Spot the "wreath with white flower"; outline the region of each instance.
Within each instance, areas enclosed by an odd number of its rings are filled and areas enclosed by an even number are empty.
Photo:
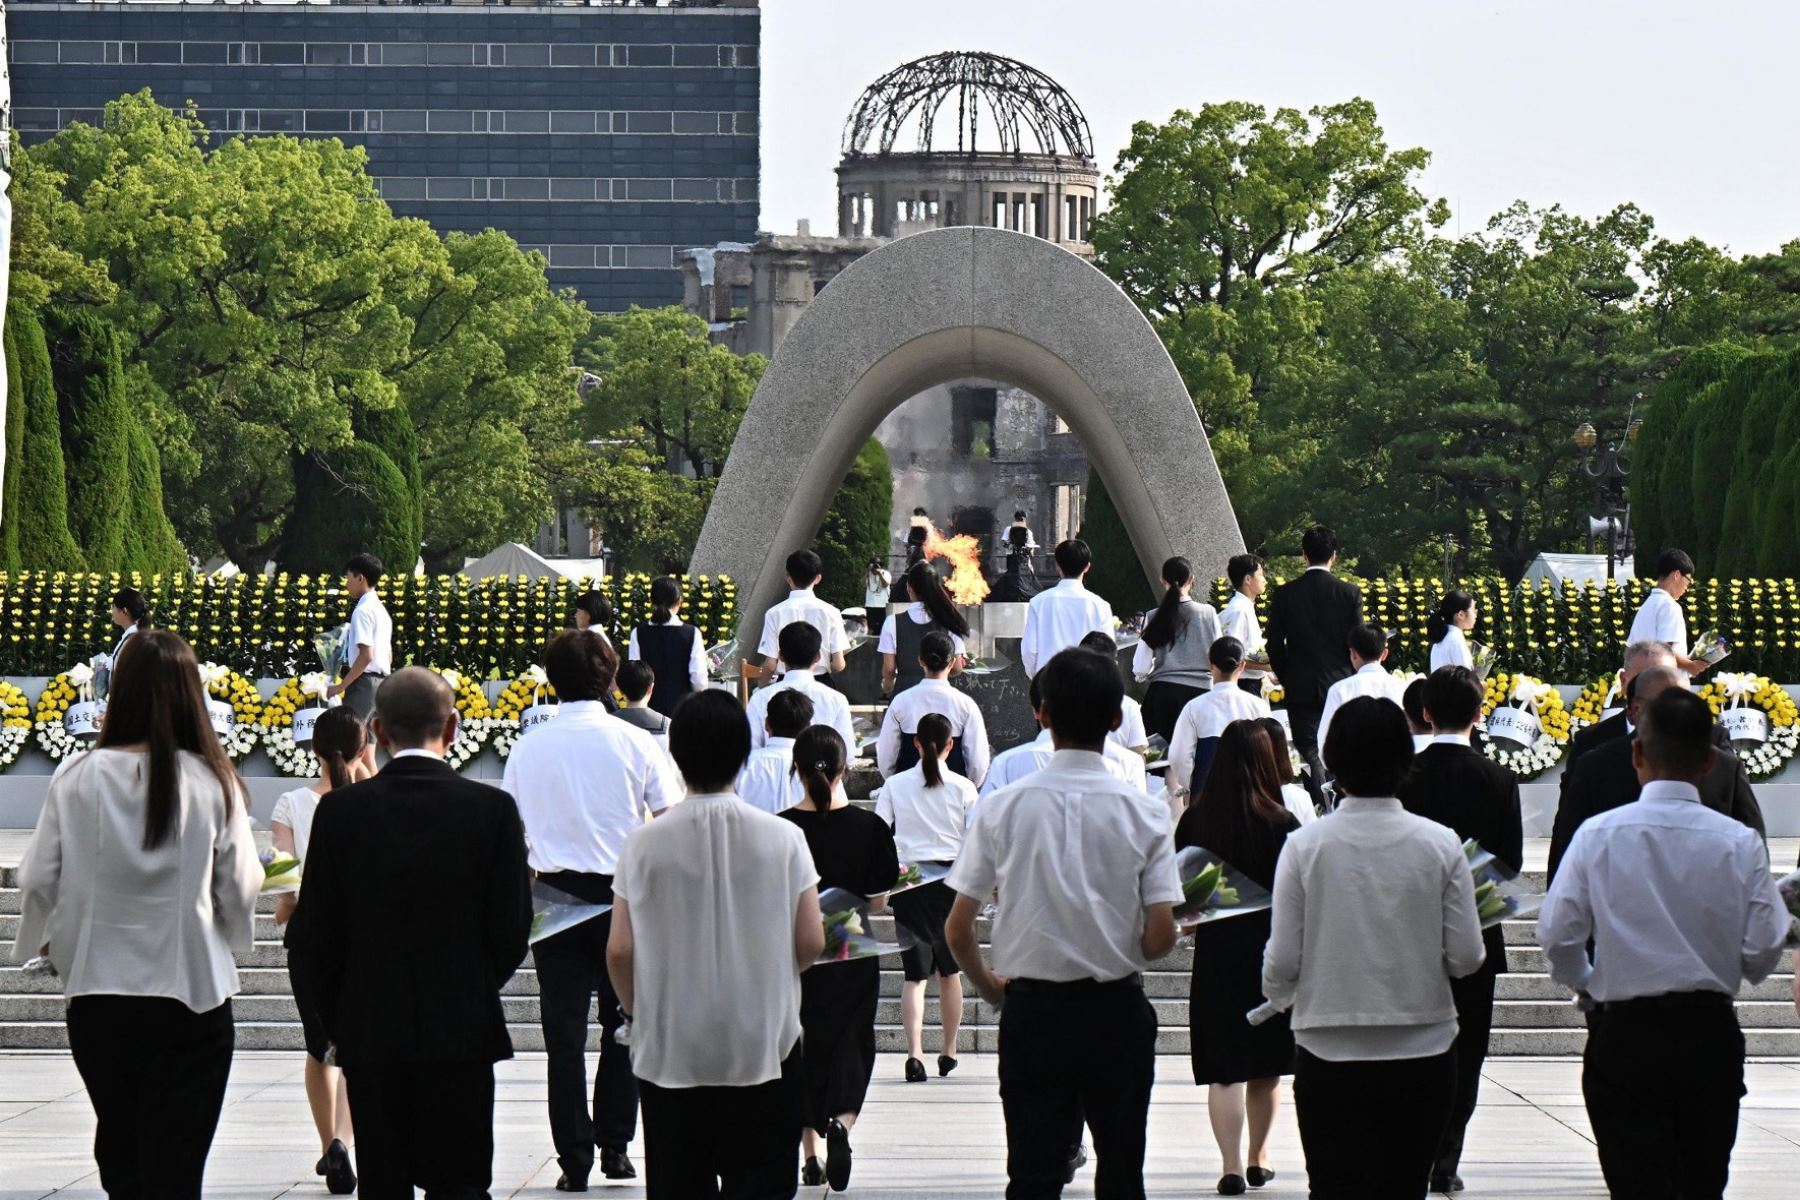
[[[0,680],[0,772],[3,772],[15,762],[29,741],[33,730],[32,712],[29,700],[24,692],[13,684]]]
[[[260,742],[264,715],[264,707],[258,689],[252,681],[230,668],[209,662],[201,664],[199,671],[204,686],[211,699],[231,705],[234,721],[231,729],[220,737],[221,744],[233,762],[240,762],[251,754]]]
[[[1764,720],[1753,724],[1767,727],[1755,730],[1766,735],[1763,741],[1735,736],[1742,728],[1734,729],[1733,749],[1743,763],[1750,778],[1754,780],[1766,779],[1780,772],[1800,747],[1800,709],[1784,689],[1766,676],[1726,672],[1718,675],[1697,692],[1723,724],[1732,725],[1730,710],[1746,709],[1761,714]]]
[[[86,742],[69,731],[65,722],[70,707],[80,701],[92,699],[93,670],[89,664],[82,663],[52,678],[40,695],[34,714],[34,725],[39,746],[52,761],[59,762],[86,748]]]
[[[482,688],[473,678],[451,669],[443,669],[436,671],[453,690],[458,718],[458,736],[448,750],[446,760],[453,769],[460,770],[481,753],[495,727],[494,719]]]
[[[1571,736],[1568,710],[1555,688],[1531,676],[1497,673],[1486,682],[1482,710],[1483,721],[1490,721],[1495,712],[1503,708],[1517,709],[1536,718],[1539,732],[1531,745],[1525,746],[1509,739],[1489,735],[1485,742],[1485,754],[1509,768],[1520,780],[1530,780],[1553,768],[1562,758]]]
[[[493,704],[490,717],[493,749],[502,760],[508,757],[522,732],[521,723],[524,712],[538,704],[555,701],[555,693],[541,667],[533,666],[522,676],[508,684]]]
[[[1604,719],[1608,708],[1623,707],[1624,698],[1620,687],[1618,674],[1614,673],[1597,679],[1584,688],[1575,700],[1570,710],[1569,725],[1571,734],[1592,726]]]
[[[324,706],[324,694],[331,682],[321,673],[313,673],[303,677],[290,678],[283,682],[264,707],[260,732],[269,760],[283,776],[311,779],[319,776],[318,759],[308,747],[297,744],[293,738],[294,713],[306,709]]]

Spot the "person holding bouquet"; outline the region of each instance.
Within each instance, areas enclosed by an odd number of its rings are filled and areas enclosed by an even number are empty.
[[[957,654],[950,635],[935,629],[920,640],[919,662],[925,676],[919,684],[895,696],[884,716],[877,743],[877,764],[885,779],[917,765],[919,758],[916,737],[919,722],[926,714],[937,713],[949,720],[955,741],[948,762],[950,769],[979,786],[986,778],[990,757],[984,716],[972,698],[947,682]]]
[[[1263,1002],[1261,963],[1271,927],[1268,911],[1205,923],[1195,929],[1189,1015],[1191,1060],[1196,1084],[1208,1087],[1208,1116],[1224,1163],[1217,1189],[1221,1195],[1243,1195],[1246,1185],[1260,1187],[1276,1176],[1270,1166],[1268,1143],[1277,1105],[1280,1077],[1293,1072],[1294,1042],[1285,1013],[1257,1026],[1249,1026],[1245,1015]],[[1204,785],[1175,828],[1175,848],[1202,847],[1264,888],[1272,888],[1281,851],[1289,835],[1301,826],[1282,800],[1281,765],[1267,729],[1260,720],[1244,719],[1226,725]],[[1247,1114],[1249,1130],[1247,1163],[1242,1144]]]
[[[1263,962],[1263,993],[1276,1010],[1289,1010],[1296,1045],[1295,1102],[1311,1192],[1318,1197],[1424,1198],[1446,1114],[1455,1096],[1455,1045],[1458,1029],[1451,980],[1476,972],[1485,958],[1469,863],[1455,831],[1406,811],[1395,797],[1413,762],[1411,737],[1402,708],[1382,698],[1352,698],[1335,715],[1323,751],[1343,798],[1332,815],[1290,834],[1276,866],[1271,935]]]
[[[1248,662],[1267,662],[1267,654],[1262,630],[1257,616],[1256,601],[1267,589],[1265,564],[1259,556],[1252,554],[1235,555],[1227,562],[1227,577],[1234,592],[1219,614],[1220,635],[1236,637],[1245,647]],[[1245,670],[1238,687],[1260,697],[1270,676],[1266,669],[1252,667]]]
[[[362,718],[348,707],[328,708],[316,722],[311,748],[321,766],[321,779],[280,795],[270,818],[273,849],[299,859],[304,871],[314,817],[323,795],[376,775],[375,747]],[[315,1172],[326,1179],[328,1191],[335,1195],[351,1195],[357,1184],[347,1144],[354,1140],[348,1096],[340,1070],[326,1062],[330,1044],[318,1013],[316,992],[306,971],[304,958],[294,957],[288,963],[290,981],[301,1021],[305,1051],[304,1086],[322,1150]],[[284,893],[277,898],[275,919],[284,932],[298,902],[296,893]]]
[[[1028,701],[1033,719],[1040,731],[1033,740],[1007,749],[994,757],[980,789],[983,798],[1049,765],[1055,751],[1052,735],[1042,708],[1041,687],[1034,676],[1028,686]],[[1109,737],[1103,752],[1108,769],[1119,779],[1140,791],[1148,791],[1145,756],[1127,750]]]
[[[1208,650],[1221,634],[1219,618],[1215,608],[1192,597],[1196,577],[1190,561],[1178,556],[1164,562],[1161,576],[1165,591],[1160,604],[1145,627],[1131,666],[1137,679],[1147,681],[1142,712],[1146,733],[1160,736],[1171,745],[1175,725],[1187,704],[1207,691],[1214,684],[1208,668]]]
[[[235,1037],[231,999],[241,988],[232,953],[250,951],[261,876],[244,787],[213,731],[193,651],[174,633],[144,630],[131,637],[118,657],[111,709],[92,751],[72,757],[56,775],[16,874],[21,903],[15,951],[28,956],[44,944],[62,982],[69,1047],[95,1113],[94,1155],[101,1185],[112,1196],[160,1196],[197,1200],[230,1075]]]
[[[342,696],[345,703],[366,720],[374,713],[376,690],[393,669],[393,623],[376,590],[384,572],[383,564],[372,554],[362,553],[353,557],[346,566],[344,576],[345,590],[354,602],[344,653],[349,659],[341,680],[330,687],[327,698]]]
[[[1228,726],[1235,721],[1260,719],[1271,715],[1267,701],[1236,686],[1245,667],[1245,646],[1236,638],[1227,636],[1215,639],[1208,652],[1212,688],[1187,704],[1181,711],[1169,744],[1169,767],[1166,777],[1168,794],[1172,804],[1185,804],[1185,798],[1200,793],[1219,740]]]
[[[882,628],[878,642],[883,664],[882,694],[891,696],[914,686],[924,677],[919,662],[920,647],[924,636],[935,631],[942,631],[950,637],[955,651],[950,673],[953,677],[962,670],[965,653],[964,640],[970,633],[968,622],[952,602],[941,581],[928,563],[920,562],[908,569],[904,578],[909,607]]]
[[[706,649],[698,627],[679,620],[683,597],[680,582],[672,576],[662,576],[651,582],[650,593],[652,617],[632,630],[626,658],[647,664],[654,672],[655,690],[649,702],[652,709],[666,717],[671,716],[680,702],[689,695],[707,688],[709,665]]]
[[[1661,642],[1669,646],[1684,677],[1684,681],[1707,670],[1710,664],[1691,657],[1686,621],[1680,602],[1692,584],[1696,569],[1692,558],[1683,550],[1666,548],[1657,558],[1650,574],[1655,582],[1635,615],[1626,640],[1627,644],[1648,641]]]
[[[1444,595],[1427,623],[1427,638],[1431,645],[1429,668],[1432,673],[1445,666],[1458,666],[1474,671],[1475,661],[1466,636],[1476,623],[1477,611],[1473,598],[1466,590],[1454,589]]]
[[[802,1182],[811,1187],[823,1183],[841,1193],[848,1185],[852,1162],[849,1136],[864,1102],[875,1062],[875,1023],[880,987],[879,957],[823,965],[807,972],[800,981],[805,1123]],[[796,825],[805,836],[822,889],[840,888],[869,900],[879,909],[900,874],[895,837],[885,821],[871,812],[851,805],[841,786],[847,767],[846,747],[834,730],[815,725],[802,733],[794,745],[794,765],[806,793],[800,803],[778,815]],[[821,1138],[826,1145],[823,1165],[818,1154]]]
[[[1142,971],[1175,944],[1174,905],[1183,898],[1165,806],[1114,777],[1102,757],[1108,734],[1120,721],[1123,685],[1117,668],[1089,650],[1069,649],[1056,654],[1036,673],[1056,749],[1050,765],[981,801],[949,881],[957,895],[946,923],[946,941],[984,1000],[1000,1009],[1000,1089],[1007,1130],[1009,1194],[1018,1197],[1059,1197],[1086,1120],[1098,1158],[1095,1195],[1121,1200],[1144,1197],[1143,1168],[1157,1033],[1156,1015],[1143,990]],[[1000,900],[992,936],[993,966],[984,960],[976,935],[976,916],[997,890]]]
[[[954,741],[948,719],[934,712],[921,718],[915,738],[920,764],[887,780],[877,795],[875,812],[893,831],[901,861],[916,867],[931,866],[948,871],[960,852],[968,819],[979,797],[974,784],[948,768],[947,761]],[[942,1050],[937,1059],[939,1077],[947,1076],[956,1067],[963,998],[962,979],[944,937],[944,925],[955,896],[941,878],[893,896],[894,919],[917,940],[903,952],[902,1020],[909,1048],[904,1074],[908,1083],[927,1080],[923,1059],[924,998],[927,979],[937,976],[942,1024]]]

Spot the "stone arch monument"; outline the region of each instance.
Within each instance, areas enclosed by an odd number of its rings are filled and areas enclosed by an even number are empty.
[[[783,561],[793,549],[809,545],[860,448],[892,409],[929,387],[959,378],[980,376],[1023,388],[1047,403],[1077,434],[1127,526],[1147,577],[1154,586],[1163,560],[1176,553],[1192,557],[1203,577],[1222,572],[1227,558],[1245,549],[1237,521],[1191,398],[1159,338],[1136,306],[1101,272],[1071,252],[1031,235],[984,227],[956,227],[917,234],[887,244],[844,269],[812,302],[774,355],[737,434],[693,557],[693,572],[729,575],[738,581],[743,651],[753,654],[764,611],[785,593]]]

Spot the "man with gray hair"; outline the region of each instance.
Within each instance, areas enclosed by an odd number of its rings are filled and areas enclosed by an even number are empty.
[[[1639,641],[1628,644],[1624,649],[1622,665],[1618,678],[1618,712],[1574,735],[1564,770],[1564,778],[1582,756],[1606,742],[1629,735],[1629,726],[1624,709],[1624,698],[1632,680],[1644,670],[1653,667],[1677,667],[1677,662],[1673,651],[1667,643],[1656,641]]]
[[[1639,716],[1655,698],[1671,688],[1686,690],[1684,675],[1673,664],[1647,667],[1639,671],[1626,687],[1626,708],[1622,716],[1629,734],[1608,740],[1592,750],[1565,773],[1549,851],[1548,870],[1552,881],[1576,831],[1589,818],[1639,799],[1640,786],[1633,762]],[[1724,732],[1714,722],[1711,738],[1718,757],[1697,783],[1701,801],[1714,811],[1733,817],[1762,836],[1765,832],[1762,814],[1744,766],[1730,750],[1718,746]]]

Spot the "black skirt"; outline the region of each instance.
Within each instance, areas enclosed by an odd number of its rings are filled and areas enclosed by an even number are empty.
[[[945,977],[959,974],[959,968],[947,945],[944,932],[946,921],[956,895],[944,880],[937,880],[893,896],[890,904],[896,924],[913,939],[913,943],[901,952],[905,981],[922,982],[934,975]]]
[[[1146,731],[1150,735],[1160,735],[1166,744],[1172,741],[1174,729],[1186,704],[1205,693],[1206,689],[1171,682],[1157,681],[1149,684],[1143,698],[1141,712]]]
[[[880,958],[873,958],[816,966],[802,974],[801,1010],[805,1125],[823,1135],[830,1119],[846,1113],[860,1114],[875,1064],[875,1026],[880,984]]]
[[[1288,1016],[1285,1012],[1258,1026],[1249,1026],[1245,1014],[1264,1002],[1261,981],[1263,953],[1271,931],[1271,916],[1266,911],[1216,921],[1200,926],[1194,933],[1194,961],[1190,994],[1190,1055],[1196,1084],[1228,1084],[1292,1074],[1295,1048]]]

